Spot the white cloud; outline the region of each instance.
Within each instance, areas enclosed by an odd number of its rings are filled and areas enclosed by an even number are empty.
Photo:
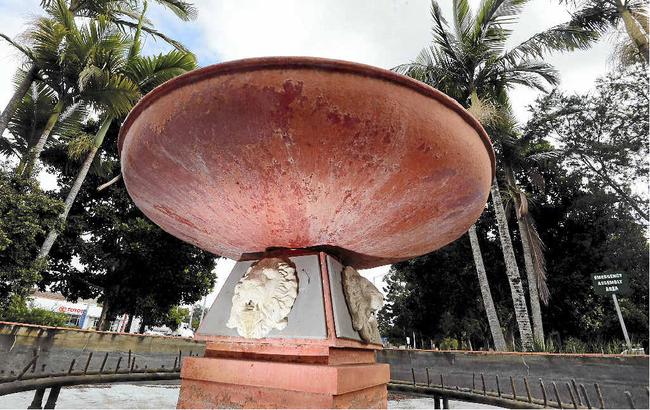
[[[413,58],[428,41],[430,28],[429,3],[424,0],[370,0],[338,1],[282,0],[276,1],[254,0],[220,1],[200,0],[198,23],[204,32],[203,45],[226,60],[268,55],[303,55],[342,59],[390,68]]]

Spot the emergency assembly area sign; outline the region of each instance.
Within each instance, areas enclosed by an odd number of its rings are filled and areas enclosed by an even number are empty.
[[[602,273],[596,273],[592,274],[592,283],[595,293],[601,295],[608,295],[613,293],[626,295],[630,293],[629,280],[628,282],[627,274],[623,272],[606,272]]]

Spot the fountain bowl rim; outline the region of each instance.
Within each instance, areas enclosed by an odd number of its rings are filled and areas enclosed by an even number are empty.
[[[264,70],[294,69],[318,70],[350,74],[383,80],[392,84],[409,88],[423,95],[434,99],[453,111],[474,129],[482,140],[490,159],[493,179],[496,171],[495,155],[491,140],[478,120],[455,100],[442,92],[422,82],[386,69],[354,62],[316,57],[290,56],[280,56],[278,57],[260,57],[235,60],[207,66],[186,73],[165,82],[157,87],[147,94],[134,106],[121,126],[118,137],[118,153],[120,157],[125,138],[131,126],[143,111],[160,99],[172,91],[216,76]]]

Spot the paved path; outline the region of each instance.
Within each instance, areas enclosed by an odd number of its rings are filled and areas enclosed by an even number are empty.
[[[115,384],[105,386],[71,387],[62,389],[56,407],[60,409],[100,409],[117,408],[124,409],[128,408],[149,409],[175,408],[178,397],[179,389],[178,385],[147,385]],[[33,397],[33,391],[29,391],[0,397],[0,409],[27,408]],[[395,409],[434,409],[433,399],[425,398],[402,398],[398,400],[391,400],[388,407]],[[450,401],[450,408],[454,409],[469,408],[497,408],[491,406],[460,402]]]

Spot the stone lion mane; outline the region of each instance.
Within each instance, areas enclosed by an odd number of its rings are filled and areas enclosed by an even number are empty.
[[[353,328],[359,332],[361,339],[367,343],[372,343],[381,344],[381,340],[375,315],[378,310],[383,306],[383,294],[367,279],[363,277],[353,268],[349,266],[342,271],[342,280],[343,290],[346,301],[352,320]]]
[[[267,336],[272,329],[283,330],[288,322],[287,317],[292,308],[298,293],[298,281],[295,266],[291,261],[278,258],[265,258],[252,265],[236,285],[234,291],[230,316],[226,326],[230,328],[236,328],[239,335],[248,338],[262,338]]]

